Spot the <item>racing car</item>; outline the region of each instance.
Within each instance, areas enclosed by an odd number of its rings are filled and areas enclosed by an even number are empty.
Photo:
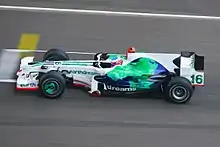
[[[182,104],[188,102],[191,98],[194,92],[195,87],[204,86],[204,56],[200,56],[193,52],[184,51],[178,54],[162,53],[154,53],[136,52],[135,48],[128,48],[125,54],[113,53],[105,53],[99,52],[93,55],[93,59],[89,60],[76,60],[70,59],[67,53],[59,49],[49,49],[44,55],[42,61],[35,61],[33,57],[25,57],[21,59],[20,68],[17,72],[16,90],[38,90],[45,98],[54,99],[61,97],[65,91],[67,83],[71,83],[75,86],[82,86],[87,88],[88,93],[92,96],[100,97],[101,96],[108,92],[118,94],[140,94],[144,95],[150,91],[161,92],[165,100],[177,104]]]

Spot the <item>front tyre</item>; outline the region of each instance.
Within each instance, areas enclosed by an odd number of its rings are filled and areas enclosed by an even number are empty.
[[[166,95],[166,100],[167,100],[173,103],[178,104],[183,104],[188,102],[191,98],[193,94],[193,87],[189,81],[188,79],[181,77],[175,77],[171,79],[167,86],[165,91]]]
[[[49,60],[50,61],[64,61],[69,60],[69,56],[67,55],[65,51],[58,49],[51,49],[49,50],[44,54],[43,61]]]
[[[41,93],[47,98],[51,99],[55,99],[58,98],[64,93],[66,84],[65,79],[60,72],[55,71],[51,71],[47,73],[42,75],[39,80],[39,85]]]

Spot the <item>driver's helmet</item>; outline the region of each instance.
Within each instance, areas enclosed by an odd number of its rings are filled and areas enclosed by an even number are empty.
[[[113,57],[111,60],[110,58],[111,62],[110,60],[111,64],[111,67],[113,67],[117,65],[122,65],[123,63],[123,59],[117,56]]]

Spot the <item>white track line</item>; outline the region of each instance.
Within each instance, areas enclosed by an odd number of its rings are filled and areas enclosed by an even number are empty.
[[[9,52],[31,52],[44,53],[48,51],[46,50],[40,50],[42,49],[38,50],[28,50],[14,49],[4,49],[4,51]],[[65,53],[72,54],[79,54],[92,55],[96,54],[96,53],[82,52],[67,52]]]
[[[9,52],[3,52],[5,51],[1,52],[0,59],[0,79],[10,79],[15,76],[12,75],[14,74],[16,69],[17,69],[19,64],[18,64],[20,59],[19,58],[19,53],[13,53],[13,54]]]
[[[16,83],[16,80],[14,79],[0,79],[0,83]]]
[[[79,9],[67,9],[55,8],[37,7],[17,6],[3,5],[0,5],[0,10],[10,10],[25,11],[29,11],[46,12],[68,12],[72,13],[89,14],[93,14],[97,15],[98,14],[103,15],[107,15],[124,16],[131,16],[154,17],[171,18],[178,18],[193,19],[197,19],[220,20],[220,17],[212,16],[205,16],[191,15],[187,15],[169,14],[149,13],[133,12],[129,12],[111,11],[91,10]]]

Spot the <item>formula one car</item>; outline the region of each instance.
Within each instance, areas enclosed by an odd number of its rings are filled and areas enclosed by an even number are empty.
[[[204,86],[204,56],[200,56],[193,52],[182,52],[179,54],[157,53],[146,53],[136,52],[134,48],[129,48],[126,54],[99,53],[95,54],[93,60],[70,60],[68,56],[64,51],[57,49],[50,49],[45,53],[42,61],[34,61],[34,57],[25,57],[21,59],[20,69],[17,73],[18,79],[17,77],[16,90],[39,90],[45,98],[55,99],[61,97],[65,90],[66,85],[69,81],[76,86],[83,86],[88,88],[88,93],[94,96],[99,96],[103,95],[107,92],[126,94],[132,94],[143,93],[142,95],[150,91],[162,92],[164,96],[165,100],[178,104],[182,104],[188,102],[192,97],[195,86]]]

